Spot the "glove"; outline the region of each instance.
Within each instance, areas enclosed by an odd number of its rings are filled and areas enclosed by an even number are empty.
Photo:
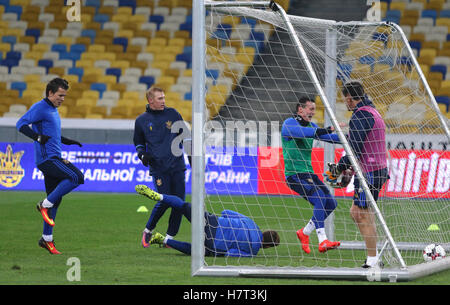
[[[63,144],[70,145],[76,144],[77,145],[80,147],[82,147],[82,144],[80,142],[73,140],[63,137],[61,137],[61,141]]]
[[[155,161],[154,160],[148,153],[143,152],[139,152],[138,154],[138,158],[141,160],[142,164],[146,167],[151,166],[151,163]]]
[[[52,137],[45,135],[40,135],[42,134],[38,135],[36,141],[39,143],[43,145],[44,144]]]
[[[342,188],[347,187],[351,180],[353,175],[353,170],[350,166],[350,168],[343,171],[339,171],[338,167],[336,164],[332,163],[327,163],[329,169],[324,174],[324,182],[333,188]]]

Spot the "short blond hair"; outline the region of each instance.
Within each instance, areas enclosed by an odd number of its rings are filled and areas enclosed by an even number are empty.
[[[149,88],[146,92],[146,96],[147,100],[154,97],[154,93],[157,92],[164,92],[164,90],[162,88],[153,86]]]

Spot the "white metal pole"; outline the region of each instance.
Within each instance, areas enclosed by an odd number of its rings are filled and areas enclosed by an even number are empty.
[[[204,227],[205,223],[204,216],[204,195],[205,191],[204,176],[204,135],[203,130],[205,115],[205,54],[206,50],[205,27],[205,8],[203,0],[197,0],[193,2],[193,21],[192,36],[193,40],[192,65],[192,69],[194,77],[192,81],[192,116],[193,120],[192,131],[192,168],[191,201],[192,205],[191,226],[191,274],[194,275],[203,267],[204,261]]]

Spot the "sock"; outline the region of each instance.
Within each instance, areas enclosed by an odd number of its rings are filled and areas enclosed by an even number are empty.
[[[165,238],[163,242],[165,244],[167,244],[167,242],[169,239],[173,239],[173,236],[166,234]]]
[[[152,233],[152,230],[150,230],[147,228],[145,228],[144,231],[146,233]]]
[[[310,235],[315,228],[314,222],[311,219],[303,229],[303,233],[308,236]]]
[[[318,235],[319,244],[323,242],[323,241],[327,239],[326,233],[325,232],[325,228],[318,228],[317,230],[316,228],[317,237]]]
[[[51,202],[46,198],[43,200],[42,206],[45,208],[52,208],[54,204]]]
[[[368,265],[372,267],[375,266],[378,260],[378,255],[376,256],[367,256],[366,263]]]
[[[45,241],[48,242],[52,242],[53,240],[53,236],[51,235],[45,235],[43,234],[42,236]]]

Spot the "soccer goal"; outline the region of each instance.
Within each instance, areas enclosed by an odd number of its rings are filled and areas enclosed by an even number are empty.
[[[193,89],[192,242],[192,276],[290,277],[408,281],[450,268],[450,257],[425,263],[422,251],[427,244],[437,243],[450,252],[450,165],[448,117],[442,112],[406,37],[398,25],[384,22],[340,22],[295,16],[286,13],[290,1],[193,1]],[[327,220],[327,234],[329,239],[341,241],[341,247],[319,254],[315,234],[310,235],[311,254],[304,254],[295,232],[305,225],[312,215],[312,206],[286,186],[280,132],[283,121],[292,116],[299,98],[305,96],[315,98],[317,110],[313,121],[320,126],[333,126],[343,145],[324,144],[315,140],[312,155],[314,172],[322,177],[326,162],[335,162],[343,154],[349,155],[357,176],[363,181],[362,171],[339,123],[348,123],[351,113],[346,109],[341,92],[342,85],[349,80],[359,80],[386,123],[389,177],[376,203],[365,182],[361,185],[370,203],[377,225],[377,248],[384,268],[361,269],[366,254],[364,241],[348,212],[352,204],[353,182],[347,188],[334,190],[339,206]],[[279,232],[282,241],[278,247],[263,249],[254,257],[209,257],[204,254],[204,211],[219,215],[225,209],[234,210],[252,218],[262,230],[271,229]]]

